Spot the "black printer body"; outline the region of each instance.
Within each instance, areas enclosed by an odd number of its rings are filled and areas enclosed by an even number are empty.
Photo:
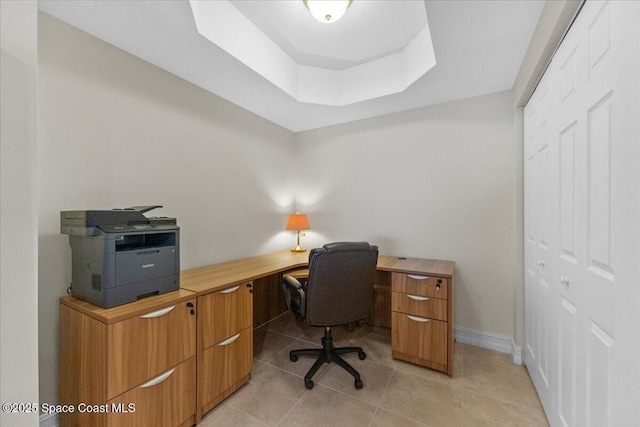
[[[132,302],[145,297],[178,290],[180,269],[179,256],[179,229],[174,218],[161,217],[157,218],[147,218],[144,213],[159,206],[142,206],[118,210],[61,211],[61,233],[68,234],[72,253],[72,281],[71,292],[73,296],[103,308],[109,308]]]

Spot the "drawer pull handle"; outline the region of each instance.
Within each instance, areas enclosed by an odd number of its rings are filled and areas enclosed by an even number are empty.
[[[414,300],[419,301],[426,301],[430,299],[431,298],[426,297],[413,295],[409,294],[407,294],[408,297]]]
[[[239,333],[232,337],[231,337],[224,341],[219,343],[218,345],[221,346],[225,346],[230,344],[237,340],[240,335],[240,333]]]
[[[430,319],[428,319],[420,317],[415,316],[407,315],[408,318],[414,321],[423,323],[426,322],[430,321]]]
[[[168,307],[145,315],[139,316],[142,318],[155,318],[160,317],[168,313],[175,308],[175,304],[174,306]]]
[[[429,276],[425,276],[417,275],[408,274],[407,276],[410,278],[417,280],[425,280],[430,278]]]
[[[175,368],[172,369],[142,385],[141,384],[140,388],[145,388],[154,386],[161,383],[167,379],[175,370]]]
[[[226,294],[232,293],[238,290],[240,286],[239,285],[234,287],[220,291],[221,293]]]

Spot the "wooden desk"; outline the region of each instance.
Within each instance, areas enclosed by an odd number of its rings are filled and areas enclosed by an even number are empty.
[[[187,270],[181,273],[181,288],[197,293],[198,320],[196,345],[198,397],[196,422],[208,411],[227,397],[250,379],[253,346],[251,330],[284,313],[286,308],[280,289],[283,273],[308,266],[309,252],[296,253],[289,250]],[[436,369],[452,375],[453,367],[454,262],[448,261],[395,257],[381,255],[378,260],[374,296],[374,307],[369,320],[372,324],[392,328],[392,352],[394,357]],[[420,319],[417,324],[407,323],[406,318]],[[392,317],[397,320],[392,326]],[[421,308],[422,303],[430,306]]]
[[[298,253],[287,250],[270,254],[241,259],[187,270],[181,272],[181,288],[195,292],[199,295],[202,295],[259,278],[293,269],[308,266],[309,252]],[[408,258],[402,259],[397,257],[380,255],[378,260],[377,269],[381,271],[417,274],[427,273],[435,276],[452,277],[454,273],[455,262],[448,261]]]
[[[280,288],[283,273],[308,266],[308,253],[281,252],[217,264],[181,272],[181,290],[109,309],[103,309],[69,296],[60,299],[60,404],[66,405],[82,403],[124,409],[129,402],[136,405],[135,413],[113,411],[61,414],[61,425],[191,425],[250,379],[253,365],[253,329],[285,312],[286,308]],[[371,324],[392,327],[392,353],[394,357],[453,374],[453,304],[454,262],[379,256],[374,291],[374,306],[369,320]]]

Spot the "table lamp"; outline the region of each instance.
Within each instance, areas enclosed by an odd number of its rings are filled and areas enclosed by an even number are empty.
[[[297,245],[290,250],[293,252],[304,252],[307,250],[300,245],[300,230],[306,230],[310,229],[309,221],[307,215],[297,212],[294,214],[289,215],[285,229],[288,230],[295,230],[297,234]]]

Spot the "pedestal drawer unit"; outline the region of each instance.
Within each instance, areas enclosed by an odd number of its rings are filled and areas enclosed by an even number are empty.
[[[392,356],[396,358],[438,370],[453,375],[453,332],[452,277],[427,276],[394,272],[391,274],[392,290],[392,320]]]
[[[196,405],[195,385],[196,381],[196,298],[193,292],[181,290],[110,309],[103,309],[72,297],[61,298],[60,306],[60,405],[73,405],[74,412],[60,415],[61,426],[103,426],[148,425],[172,427],[194,424]]]
[[[253,290],[253,283],[242,283],[214,292],[209,293],[198,297],[199,316],[198,353],[198,408],[197,421],[208,411],[227,397],[250,379],[253,361],[253,334],[252,330]]]

